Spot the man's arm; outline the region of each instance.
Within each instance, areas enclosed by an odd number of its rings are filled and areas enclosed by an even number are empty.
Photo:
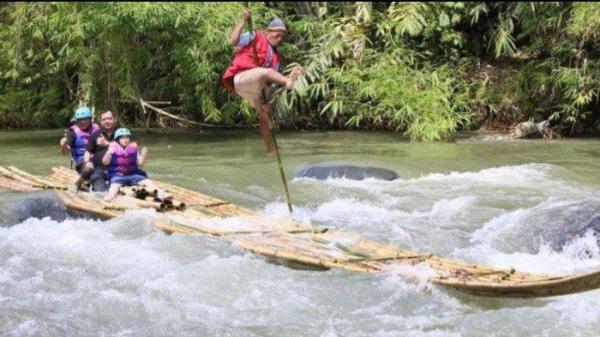
[[[235,27],[230,37],[230,43],[234,46],[238,46],[239,41],[240,37],[241,31],[244,25],[251,17],[251,10],[249,9],[244,9],[244,12],[243,12],[240,20],[236,26]]]
[[[86,150],[83,157],[84,158],[83,161],[87,167],[88,164],[91,164],[92,153]]]
[[[70,151],[70,147],[71,147],[75,139],[75,135],[73,130],[69,129],[65,134],[65,136],[60,139],[60,149],[62,154],[66,154]]]
[[[88,143],[86,147],[86,152],[89,152],[91,156],[91,154],[96,152],[97,139],[101,136],[101,133],[98,131],[94,133],[93,132]]]
[[[59,146],[60,144],[60,150],[63,155],[67,154],[69,150],[67,143],[67,139],[65,135],[64,138],[63,136],[60,140]]]
[[[101,137],[101,133],[99,131],[95,133],[92,133],[90,140],[86,146],[86,150],[83,157],[83,161],[86,169],[93,168],[94,166],[92,163],[92,159],[96,150],[96,145],[98,137]]]

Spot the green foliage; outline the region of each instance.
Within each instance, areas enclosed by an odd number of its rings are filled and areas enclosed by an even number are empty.
[[[233,95],[226,93],[220,85],[220,76],[228,64],[232,49],[227,43],[230,26],[238,19],[242,6],[234,3],[215,4],[205,3],[36,3],[32,4],[14,3],[2,7],[2,47],[9,52],[0,59],[0,70],[2,77],[0,84],[0,113],[5,121],[14,121],[15,112],[26,115],[27,125],[57,126],[66,123],[77,104],[90,104],[98,109],[110,108],[123,114],[127,122],[136,123],[143,119],[139,105],[139,98],[172,101],[195,120],[231,123],[237,120],[239,110],[224,103],[233,100],[240,101]],[[267,17],[273,16],[273,11],[262,7],[255,15],[266,18],[257,22],[264,25]]]
[[[276,97],[276,111],[282,127],[319,128],[383,128],[401,131],[412,139],[435,140],[451,138],[456,130],[474,125],[485,116],[500,117],[511,123],[527,119],[549,119],[570,133],[577,132],[599,120],[600,56],[600,5],[595,3],[539,2],[396,2],[391,3],[351,2],[274,2],[252,4],[255,27],[265,27],[275,15],[284,18],[289,28],[287,43],[280,47],[287,72],[296,63],[304,64],[306,71],[294,91],[281,90]],[[220,80],[233,55],[233,47],[228,43],[229,35],[240,16],[243,3],[5,3],[0,5],[0,120],[0,126],[63,126],[79,104],[90,104],[98,110],[108,108],[118,111],[129,124],[145,124],[145,118],[138,99],[171,101],[176,108],[173,112],[191,120],[226,125],[256,123],[256,114],[248,104],[222,87]]]

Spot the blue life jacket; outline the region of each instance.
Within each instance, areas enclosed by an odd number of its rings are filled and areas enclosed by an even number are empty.
[[[78,165],[83,163],[83,159],[86,148],[90,140],[91,134],[101,129],[94,122],[87,130],[83,130],[76,125],[71,126],[71,128],[75,134],[75,140],[73,144],[71,144],[71,154],[74,162]]]

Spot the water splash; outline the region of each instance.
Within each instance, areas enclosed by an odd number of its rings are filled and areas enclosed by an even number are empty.
[[[322,272],[295,270],[268,263],[259,256],[241,253],[224,241],[200,235],[167,235],[152,229],[146,213],[132,213],[106,222],[81,219],[54,220],[47,218],[10,222],[10,226],[0,228],[0,335],[14,336],[135,335],[170,336],[175,331],[181,336],[261,335],[267,336],[478,336],[483,331],[490,335],[594,335],[600,328],[596,313],[600,304],[600,291],[541,300],[490,300],[454,294],[425,282],[432,272],[425,267],[394,266],[391,271],[373,276],[337,271]],[[597,188],[563,180],[561,167],[545,163],[494,168],[472,172],[433,174],[390,182],[338,180],[318,181],[294,180],[292,188],[302,186],[311,197],[306,203],[296,205],[294,215],[304,222],[348,229],[410,249],[441,254],[492,265],[546,273],[564,273],[599,268],[599,249],[589,234],[574,238],[559,253],[549,244],[552,232],[568,223],[584,226],[589,217],[598,212]],[[268,199],[264,211],[269,214],[287,216],[285,201]],[[210,219],[212,226],[239,226],[242,220],[234,219]],[[401,275],[410,272],[417,276],[413,281]],[[505,323],[509,321],[517,328],[508,331]],[[581,256],[583,250],[591,251],[591,256]],[[12,197],[2,196],[9,203]]]

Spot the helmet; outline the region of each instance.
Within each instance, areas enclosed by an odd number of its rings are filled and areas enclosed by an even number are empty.
[[[91,119],[92,117],[92,112],[89,107],[83,106],[81,107],[79,107],[75,112],[75,119],[78,120],[89,118]]]
[[[131,131],[127,128],[120,128],[115,131],[115,140],[116,140],[120,137],[124,136],[131,137]]]

